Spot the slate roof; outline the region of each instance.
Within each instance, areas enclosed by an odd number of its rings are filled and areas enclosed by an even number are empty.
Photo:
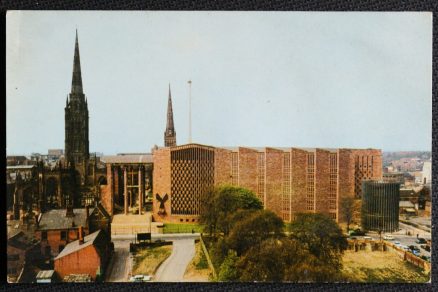
[[[18,231],[20,232],[15,233],[11,236],[8,239],[7,244],[18,249],[22,250],[26,250],[32,247],[36,242],[35,240],[30,240],[22,231]]]
[[[84,239],[84,243],[80,244],[79,245],[79,240],[76,240],[66,245],[62,251],[58,255],[55,259],[56,260],[73,253],[92,245],[95,245],[100,246],[100,242],[105,240],[105,236],[101,230],[99,230],[95,232],[85,236]]]
[[[42,214],[39,224],[39,230],[48,230],[67,229],[73,227],[73,221],[76,228],[80,226],[87,227],[86,216],[86,208],[81,208],[79,209],[73,209],[74,217],[66,217],[66,209],[57,209],[51,210]],[[94,208],[89,208],[89,214],[93,214]]]
[[[131,164],[142,163],[153,163],[153,155],[150,153],[146,153],[144,154],[124,154],[120,155],[104,156],[101,159],[102,162],[116,164],[114,163],[126,164],[133,163]]]

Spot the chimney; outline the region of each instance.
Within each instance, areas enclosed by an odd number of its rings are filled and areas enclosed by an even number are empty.
[[[66,217],[74,217],[73,206],[69,204],[66,209]]]
[[[86,205],[86,221],[88,224],[89,220],[89,214],[90,216],[89,211],[89,205]]]
[[[84,242],[83,227],[81,226],[79,226],[79,244],[83,244]]]

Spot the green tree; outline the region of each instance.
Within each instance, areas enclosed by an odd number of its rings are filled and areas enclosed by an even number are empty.
[[[300,213],[290,226],[291,237],[301,242],[306,249],[316,258],[315,262],[323,269],[325,267],[330,267],[335,271],[339,271],[342,266],[342,257],[343,251],[347,249],[348,245],[347,241],[340,228],[334,220],[323,214],[305,213]]]
[[[283,257],[284,253],[282,241],[275,238],[269,238],[249,248],[249,249],[240,259],[237,264],[238,273],[240,274],[239,280],[243,281],[278,282],[283,280],[284,276],[286,262]]]
[[[352,222],[354,216],[355,210],[355,199],[350,196],[346,196],[348,197],[343,197],[340,201],[340,211],[341,219],[342,217],[345,221],[347,225],[346,230],[348,234],[349,231],[349,227]]]
[[[228,247],[236,251],[239,256],[248,250],[251,246],[256,245],[268,238],[279,238],[284,236],[284,224],[281,218],[271,211],[267,210],[260,210],[251,212],[246,210],[247,211],[241,211],[236,213],[234,218],[241,217],[239,221],[236,221],[229,235],[226,239]]]
[[[252,191],[243,188],[226,185],[223,185],[212,189],[205,194],[202,199],[200,218],[200,222],[205,225],[210,234],[215,234],[221,231],[225,236],[229,233],[231,226],[234,222],[232,220],[233,214],[238,210],[246,210],[250,209],[257,210],[264,208],[261,202]]]
[[[233,250],[229,250],[227,256],[222,263],[219,270],[218,276],[218,280],[228,282],[232,281],[236,281],[239,279],[239,275],[236,266],[236,264],[239,259],[238,255]]]

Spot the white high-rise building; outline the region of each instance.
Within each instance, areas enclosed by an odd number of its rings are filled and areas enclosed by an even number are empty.
[[[425,184],[430,184],[432,179],[431,175],[432,173],[431,167],[432,169],[432,167],[430,159],[429,161],[425,161],[423,165],[422,174],[422,183]]]

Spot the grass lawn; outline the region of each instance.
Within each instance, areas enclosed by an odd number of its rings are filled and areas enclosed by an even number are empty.
[[[422,269],[417,267],[410,263],[404,261],[391,252],[372,252],[362,251],[356,252],[347,250],[343,257],[343,268],[342,272],[345,280],[349,282],[394,283],[424,283],[428,281],[430,276],[424,273]]]
[[[150,248],[145,248],[140,250],[135,254],[134,259],[134,263],[132,271],[133,275],[141,274],[148,275],[153,275],[160,264],[168,257],[169,257],[172,251],[172,245],[167,245],[163,246]]]
[[[193,230],[196,233],[201,233],[203,230],[203,226],[199,224],[193,223],[165,223],[163,229],[163,233],[192,233]]]
[[[204,253],[200,242],[196,242],[195,247],[196,251],[195,256],[188,266],[185,272],[184,277],[184,281],[195,282],[208,282],[211,272],[209,268],[207,260]]]

